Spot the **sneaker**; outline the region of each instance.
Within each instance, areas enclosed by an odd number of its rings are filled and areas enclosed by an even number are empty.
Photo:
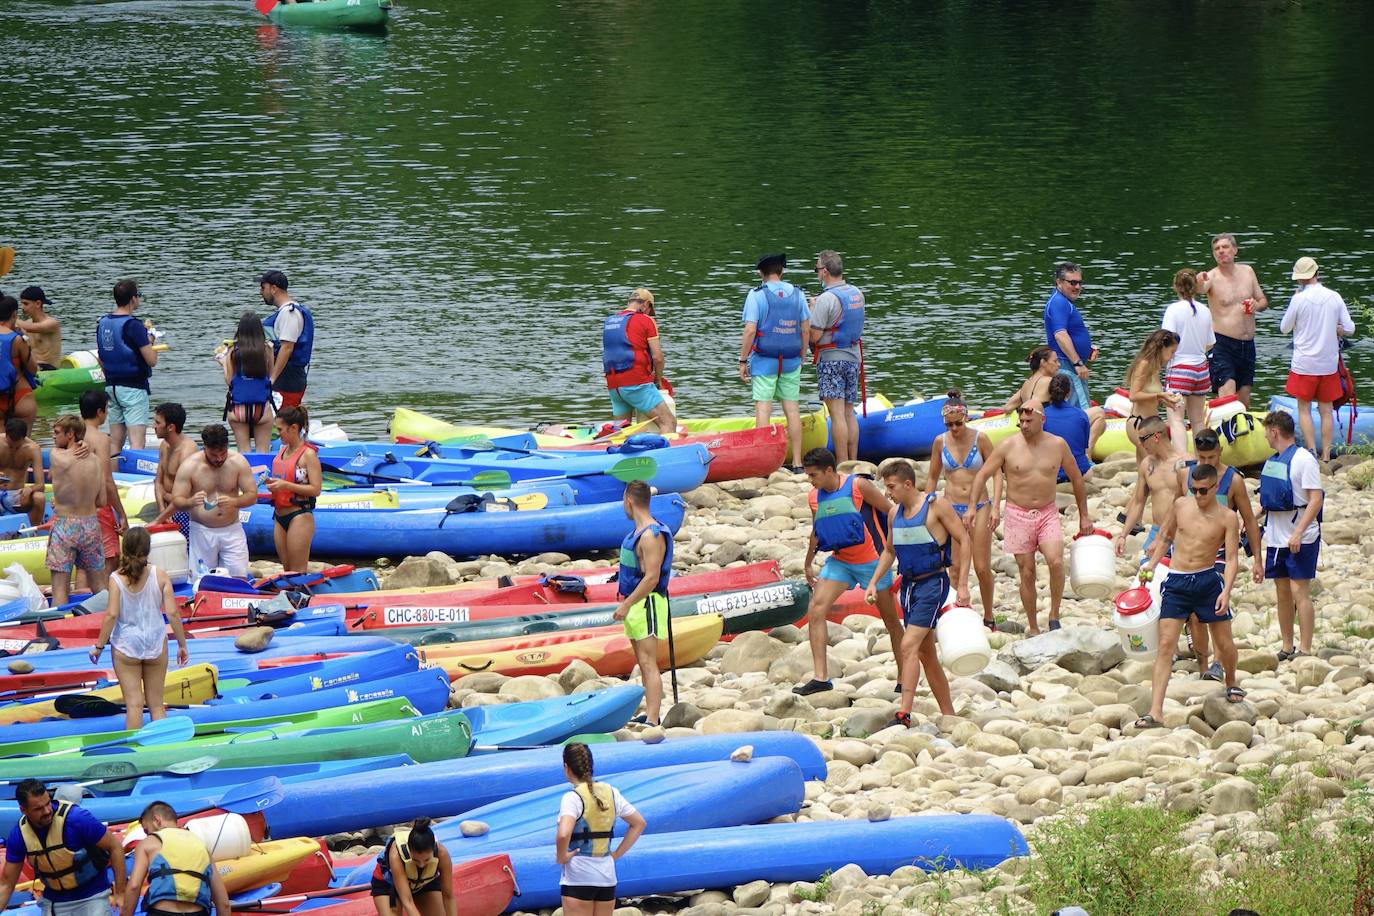
[[[1212,681],[1221,682],[1224,677],[1223,669],[1219,662],[1213,661],[1207,669],[1200,674],[1200,679]]]
[[[640,714],[630,719],[628,724],[633,725],[648,725],[647,714]]]
[[[1291,650],[1285,650],[1281,649],[1277,654],[1277,660],[1280,662],[1288,661],[1298,656],[1299,652],[1295,649]]]
[[[805,684],[793,689],[794,693],[802,696],[806,696],[821,692],[829,691],[833,689],[833,683],[829,680],[823,680],[812,679]]]
[[[910,713],[896,712],[893,718],[886,727],[900,726],[904,728],[911,728],[912,726]]]

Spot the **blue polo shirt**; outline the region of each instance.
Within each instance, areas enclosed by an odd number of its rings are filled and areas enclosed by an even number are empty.
[[[1090,421],[1086,412],[1071,403],[1066,402],[1059,404],[1044,404],[1044,430],[1065,440],[1074,458],[1080,473],[1085,472],[1093,465],[1088,453],[1088,445],[1090,437]],[[1068,478],[1061,469],[1058,473],[1058,482],[1065,482]]]
[[[84,808],[73,806],[69,811],[64,825],[63,839],[68,849],[77,850],[95,846],[105,837],[106,827]],[[111,885],[107,868],[100,871],[98,877],[87,884],[68,891],[45,889],[43,897],[55,902],[66,902],[85,899],[110,890]],[[17,824],[10,832],[6,841],[5,859],[9,863],[20,863],[26,858],[26,848],[20,828]]]
[[[1065,364],[1066,372],[1072,362],[1060,347],[1055,337],[1056,332],[1066,329],[1080,360],[1086,361],[1090,356],[1092,347],[1090,334],[1079,312],[1073,302],[1056,289],[1047,301],[1044,311],[1044,321],[1047,343]]]

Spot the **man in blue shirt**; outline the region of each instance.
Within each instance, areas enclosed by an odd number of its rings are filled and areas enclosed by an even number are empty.
[[[126,887],[125,858],[117,838],[89,812],[73,804],[60,802],[55,806],[47,787],[36,779],[26,779],[16,787],[16,799],[23,816],[7,837],[4,868],[0,875],[0,910],[7,906],[19,880],[24,859],[28,857],[44,886],[43,898],[50,907],[51,916],[111,916],[111,882],[108,872],[112,869],[114,898],[121,901]]]
[[[747,295],[743,313],[744,328],[739,362],[741,379],[751,382],[757,428],[769,425],[773,400],[781,401],[791,445],[791,463],[785,467],[798,474],[802,466],[802,429],[798,403],[802,360],[810,347],[810,312],[803,291],[781,279],[786,254],[772,254],[761,257],[756,266],[762,282]]]
[[[1092,346],[1090,334],[1075,304],[1082,291],[1082,273],[1079,265],[1067,261],[1056,265],[1056,287],[1043,309],[1047,345],[1055,351],[1061,362],[1060,372],[1069,378],[1073,387],[1073,403],[1085,411],[1092,405],[1085,384],[1091,373],[1087,364],[1096,358],[1097,350]]]

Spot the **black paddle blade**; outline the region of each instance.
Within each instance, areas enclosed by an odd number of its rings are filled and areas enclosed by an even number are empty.
[[[91,787],[93,794],[100,796],[126,793],[134,787],[141,775],[137,765],[128,761],[114,761],[94,764],[81,773],[82,781],[98,779],[104,780],[100,785]],[[112,779],[110,777],[126,777]]]
[[[123,706],[97,696],[80,694],[69,694],[56,698],[54,705],[57,712],[74,719],[100,717],[119,714],[125,710]]]

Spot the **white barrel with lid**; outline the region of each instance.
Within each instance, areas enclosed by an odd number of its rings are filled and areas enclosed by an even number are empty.
[[[1139,660],[1153,659],[1157,655],[1158,645],[1159,603],[1156,595],[1151,595],[1151,590],[1143,586],[1137,586],[1123,592],[1116,597],[1113,619],[1123,649],[1128,658]]]
[[[1115,548],[1110,533],[1098,528],[1089,533],[1076,536],[1070,550],[1070,583],[1075,594],[1082,598],[1096,600],[1108,599],[1117,588]]]
[[[178,530],[157,530],[151,532],[151,546],[149,563],[163,570],[174,584],[188,581],[190,577],[188,546],[186,539]]]
[[[988,639],[988,632],[983,623],[981,614],[969,607],[950,605],[945,606],[938,615],[935,632],[939,653],[943,666],[956,676],[971,676],[982,672],[994,657]]]
[[[60,358],[59,368],[94,368],[99,366],[98,352],[94,350],[82,350],[69,353]]]
[[[1207,423],[1209,427],[1216,429],[1227,420],[1246,411],[1245,406],[1235,394],[1208,400]]]
[[[1106,398],[1103,406],[1106,411],[1117,416],[1126,417],[1132,414],[1132,403],[1129,396],[1129,391],[1124,388],[1116,388],[1114,392]]]
[[[205,844],[212,860],[217,861],[240,858],[248,854],[252,847],[252,838],[247,822],[240,814],[227,813],[200,818],[194,818],[186,822],[186,829],[202,840]]]

